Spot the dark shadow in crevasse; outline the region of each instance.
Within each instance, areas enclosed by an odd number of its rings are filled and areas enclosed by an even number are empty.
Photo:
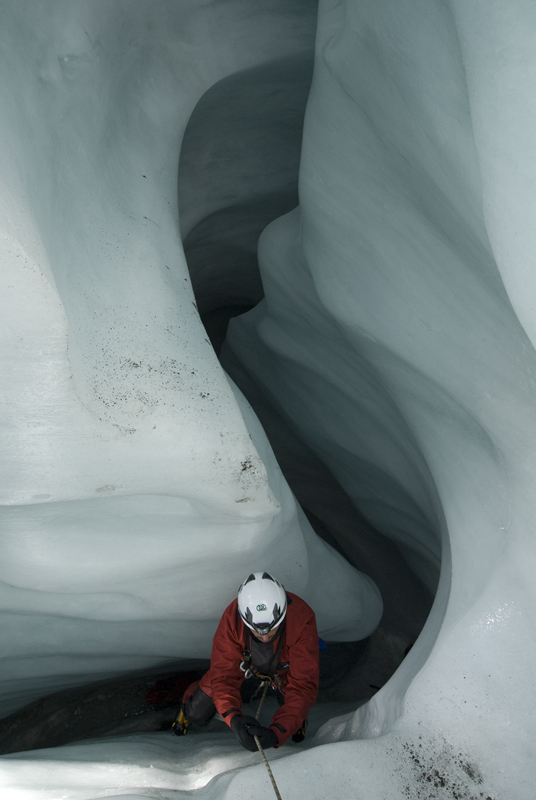
[[[308,52],[237,73],[217,83],[207,91],[193,111],[184,136],[179,167],[179,203],[184,247],[199,312],[216,353],[220,355],[230,318],[251,310],[264,296],[257,258],[257,246],[260,233],[270,222],[298,206],[298,179],[304,115],[312,73],[312,54]],[[371,576],[381,590],[385,611],[379,628],[366,642],[333,644],[323,655],[324,671],[319,700],[364,702],[390,679],[422,629],[434,597],[411,570],[398,546],[371,526],[326,467],[285,421],[264,390],[260,388],[227,348],[221,363],[249,401],[260,420],[287,481],[316,533],[342,554],[353,566]]]
[[[183,660],[160,667],[136,672],[56,692],[38,700],[0,720],[0,755],[58,746],[93,738],[170,730],[177,715],[183,694],[190,683],[200,678],[211,664],[208,660]],[[330,646],[320,654],[321,689],[331,690],[347,673],[365,646],[361,641],[348,646],[342,645]],[[215,721],[210,730],[228,730],[225,723]]]
[[[220,81],[205,93],[194,110],[187,126],[181,149],[178,184],[180,217],[184,248],[199,313],[217,353],[225,336],[228,320],[258,303],[264,297],[257,259],[257,244],[260,233],[271,221],[298,206],[298,176],[304,114],[312,76],[312,53],[308,50],[300,54],[239,72]]]

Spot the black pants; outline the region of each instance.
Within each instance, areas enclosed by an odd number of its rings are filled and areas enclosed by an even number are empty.
[[[216,713],[216,708],[211,697],[206,694],[199,686],[184,704],[184,714],[189,723],[195,727],[202,727],[208,724]],[[254,701],[257,697],[260,700],[263,688],[263,683],[256,676],[252,676],[243,681],[240,691],[243,704]],[[284,696],[279,690],[275,690],[276,697],[280,706],[284,704]]]

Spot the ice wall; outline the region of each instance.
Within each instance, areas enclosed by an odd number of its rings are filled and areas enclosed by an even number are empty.
[[[536,427],[532,257],[535,160],[531,148],[535,119],[531,97],[536,59],[536,16],[533,3],[349,1],[321,3],[314,78],[306,116],[300,178],[300,209],[272,224],[261,237],[260,260],[267,301],[231,325],[228,344],[281,413],[324,460],[364,514],[397,543],[424,581],[432,578],[441,536],[444,559],[435,607],[420,640],[386,688],[351,718],[325,727],[320,742],[381,737],[314,753],[319,772],[330,769],[337,787],[355,779],[368,797],[471,797],[532,798],[535,750],[534,683],[535,542],[534,537]],[[228,793],[240,796],[237,778]]]
[[[257,248],[259,235],[269,222],[298,206],[298,177],[304,112],[311,83],[314,51],[312,46],[290,57],[277,59],[233,74],[212,86],[202,97],[190,117],[181,146],[179,166],[179,205],[181,230],[188,267],[199,311],[207,331],[211,329],[210,322],[223,309],[233,306],[245,311],[263,298],[263,289],[257,262]]]
[[[4,713],[54,689],[182,657],[208,656],[217,619],[247,572],[266,567],[318,609],[320,627],[328,638],[351,639],[367,635],[380,618],[381,602],[375,586],[316,538],[296,506],[263,433],[245,401],[221,369],[200,322],[181,245],[177,209],[177,171],[181,138],[192,110],[205,91],[225,77],[276,60],[292,58],[311,48],[316,10],[312,2],[294,2],[290,20],[286,1],[270,0],[251,10],[249,2],[67,2],[42,4],[5,2],[0,9],[2,38],[1,133],[2,307],[1,549],[2,661],[0,689]],[[333,587],[343,585],[353,602],[341,608]]]

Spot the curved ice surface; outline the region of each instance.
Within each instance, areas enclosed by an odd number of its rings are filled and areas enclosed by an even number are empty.
[[[534,660],[534,543],[533,530],[536,417],[534,399],[536,362],[527,307],[531,303],[533,279],[526,274],[534,245],[534,228],[525,221],[534,201],[534,158],[525,151],[535,115],[528,99],[536,60],[527,43],[535,39],[536,21],[531,4],[365,2],[321,3],[314,78],[306,116],[300,176],[300,208],[265,230],[259,249],[266,301],[252,312],[231,322],[229,345],[271,397],[276,408],[323,459],[367,517],[395,541],[423,580],[432,579],[440,540],[444,556],[436,603],[421,637],[390,683],[350,719],[329,723],[319,736],[322,742],[381,736],[377,743],[361,742],[352,752],[362,774],[367,751],[373,764],[390,763],[372,790],[372,797],[401,796],[406,779],[410,796],[419,796],[419,776],[394,778],[396,761],[422,767],[424,796],[440,797],[454,790],[459,769],[476,777],[464,796],[531,798],[535,735],[533,683],[528,665]],[[322,768],[338,757],[319,753]],[[298,409],[305,394],[309,397],[306,413]],[[269,367],[259,371],[260,354]],[[438,774],[426,771],[436,761]]]
[[[2,346],[2,533],[1,584],[3,661],[0,684],[4,713],[52,690],[182,657],[207,657],[218,618],[248,571],[267,568],[315,607],[324,638],[347,640],[366,637],[380,621],[382,603],[376,587],[315,536],[286,485],[261,428],[239,391],[225,378],[200,321],[179,237],[176,178],[181,136],[194,105],[205,90],[225,76],[276,59],[288,59],[312,42],[314,7],[299,3],[296,27],[284,33],[285,2],[267,3],[243,20],[247,2],[225,11],[222,4],[162,4],[134,3],[50,5],[46,10],[8,1],[2,8],[3,54],[2,115]],[[208,58],[214,37],[226,44]]]

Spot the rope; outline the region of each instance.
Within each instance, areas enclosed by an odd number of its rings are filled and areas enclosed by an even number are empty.
[[[269,684],[269,682],[265,680],[264,684],[264,688],[258,708],[254,719],[258,721],[263,704],[266,696]]]
[[[257,736],[254,736],[255,741],[260,752],[262,756],[276,795],[277,800],[282,800],[281,796],[276,783],[268,761]]]
[[[277,798],[277,800],[282,800],[281,796],[268,761],[260,742],[258,736],[254,736],[257,747],[261,754]],[[266,680],[263,692],[256,714],[255,719],[258,720],[266,695],[269,684]]]

